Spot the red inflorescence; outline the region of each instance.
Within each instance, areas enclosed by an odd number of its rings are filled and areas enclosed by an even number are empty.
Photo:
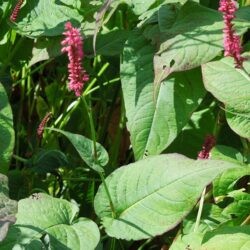
[[[220,4],[219,11],[223,13],[224,25],[223,34],[224,32],[224,55],[233,57],[235,61],[236,68],[242,68],[242,66],[244,59],[241,55],[242,48],[240,38],[236,33],[233,27],[232,21],[235,17],[235,13],[237,9],[237,2],[233,0],[220,0]]]
[[[73,91],[75,91],[74,92],[76,96],[80,96],[82,92],[84,85],[84,83],[88,81],[89,77],[85,70],[83,69],[82,64],[82,60],[84,56],[83,51],[83,42],[79,29],[73,27],[71,23],[67,22],[65,25],[65,29],[66,31],[62,34],[66,36],[65,37],[65,38],[61,43],[63,47],[61,51],[66,53],[68,54],[69,62],[68,66],[69,76],[69,89]]]
[[[48,112],[42,120],[37,129],[37,135],[40,140],[43,136],[44,130],[44,129],[46,125],[50,119],[52,115],[52,114],[50,111],[49,114]]]
[[[207,135],[205,139],[205,141],[202,147],[202,149],[199,153],[198,155],[198,159],[209,159],[210,155],[210,153],[211,149],[215,146],[216,142],[216,141],[215,137],[211,135]]]
[[[15,6],[15,8],[14,8],[10,17],[10,21],[15,22],[16,22],[16,20],[18,16],[19,12],[24,1],[25,0],[19,0]]]

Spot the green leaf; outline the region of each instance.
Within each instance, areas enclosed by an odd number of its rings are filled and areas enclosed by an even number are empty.
[[[38,62],[53,58],[57,56],[61,55],[61,47],[62,47],[60,43],[62,41],[62,37],[60,36],[56,37],[52,37],[52,38],[45,37],[41,37],[36,40],[33,47],[32,52],[32,56],[30,61],[29,62],[29,66],[31,66]]]
[[[1,137],[0,144],[0,172],[2,173],[6,173],[8,169],[13,149],[14,149],[14,144],[15,136],[13,126],[13,117],[11,107],[8,101],[8,98],[4,88],[2,84],[0,82],[0,139]]]
[[[244,158],[242,154],[236,149],[228,146],[222,145],[217,145],[211,150],[211,154],[210,159],[221,160],[238,162],[243,164],[244,162]]]
[[[119,55],[121,54],[124,46],[125,41],[126,41],[129,34],[129,31],[123,30],[113,30],[109,32],[104,34],[98,34],[96,44],[96,54],[108,56],[112,56]],[[93,54],[93,39],[92,37],[88,39],[87,38],[84,45],[85,49],[85,53],[89,54]]]
[[[149,157],[145,159],[129,165],[120,168],[111,174],[106,180],[107,187],[110,193],[116,215],[116,219],[112,217],[112,213],[107,195],[103,185],[101,185],[96,195],[94,205],[96,213],[101,220],[108,235],[112,237],[130,240],[137,240],[150,238],[163,233],[175,227],[192,210],[203,190],[216,176],[227,169],[240,166],[228,162],[209,160],[192,160],[181,155],[175,154],[169,154]]]
[[[167,77],[170,73],[178,71],[183,71],[194,68],[211,60],[217,56],[223,50],[223,38],[222,33],[223,23],[221,14],[217,11],[207,8],[192,1],[187,1],[185,5],[181,8],[175,21],[171,28],[166,30],[161,36],[162,37],[160,47],[154,58],[155,78],[155,82],[159,83]],[[239,19],[236,24],[236,28],[239,33],[244,33],[250,25],[249,20]],[[158,17],[164,19],[167,18],[163,15]],[[241,18],[240,12],[236,17]],[[161,24],[161,20],[159,20],[159,25]]]
[[[65,154],[62,152],[58,150],[41,150],[31,158],[28,163],[30,168],[34,171],[41,174],[51,172],[56,169],[60,167],[68,166],[69,164],[68,160]]]
[[[210,233],[210,232],[205,235],[201,249],[202,250],[227,250],[230,245],[230,249],[241,250],[246,250],[250,249],[250,227],[248,226],[242,226],[240,227],[229,227],[216,230],[215,231]]]
[[[146,11],[155,1],[156,0],[150,0],[144,1],[138,0],[124,0],[129,3],[131,2],[129,1],[131,1],[132,9],[136,15],[140,15]]]
[[[203,236],[203,234],[199,233],[189,233],[191,234],[183,235],[179,235],[175,241],[174,241],[169,250],[184,250],[184,249],[200,250],[202,240]]]
[[[236,69],[232,58],[224,58],[221,60],[208,63],[202,66],[203,78],[206,89],[212,93],[217,99],[225,104],[226,116],[229,126],[238,134],[243,137],[250,138],[250,78],[248,74],[244,71],[240,69]],[[250,73],[250,62],[246,61],[244,64],[244,68]]]
[[[223,210],[222,214],[229,217],[232,217],[234,224],[240,225],[250,214],[250,194],[247,193],[242,191],[243,190],[237,190],[230,192],[227,197],[230,197],[234,199],[235,200],[231,203]]]
[[[102,167],[106,166],[109,160],[108,154],[104,147],[100,144],[96,142],[97,156],[97,163],[95,160],[94,154],[93,141],[84,136],[77,134],[75,134],[61,130],[53,128],[47,128],[49,129],[60,133],[67,137],[67,138],[72,144],[75,148],[84,162],[91,168],[99,172],[100,172],[104,171]]]
[[[13,249],[9,246],[19,246],[23,245],[30,249],[30,245],[34,244],[34,240],[39,241],[42,236],[48,237],[51,250],[52,249],[74,249],[78,250],[83,249],[95,249],[100,237],[98,228],[96,224],[87,218],[81,218],[75,222],[74,220],[79,210],[77,206],[65,200],[54,198],[45,194],[33,194],[30,198],[24,199],[19,201],[18,206],[17,220],[14,226],[11,227],[10,234],[2,244],[0,249]]]
[[[192,113],[199,105],[205,93],[202,83],[200,73],[198,69],[192,71],[174,75],[169,79],[165,81],[159,86],[159,90],[157,95],[153,83],[153,69],[152,60],[154,51],[152,46],[144,39],[140,32],[134,32],[129,38],[125,46],[123,54],[123,61],[121,65],[121,77],[123,93],[126,110],[126,115],[128,120],[127,127],[130,133],[131,141],[136,159],[142,158],[144,154],[158,154],[164,150],[175,138],[188,121]]]
[[[215,122],[216,124],[216,117],[212,107],[207,108],[200,110],[193,113],[190,119],[188,124],[184,127],[172,144],[167,148],[166,152],[169,153],[177,152],[191,158],[196,159],[199,151],[200,151],[203,144],[205,136],[213,133],[214,127]],[[185,147],[183,144],[185,141]]]
[[[83,18],[78,11],[70,6],[65,4],[60,1],[42,0],[44,1],[35,0],[31,1],[27,1],[25,5],[21,9],[19,15],[17,19],[17,23],[13,27],[17,29],[17,31],[23,35],[31,37],[48,36],[54,36],[61,35],[64,30],[64,25],[66,21],[71,21],[74,26],[79,26]]]
[[[0,242],[3,241],[3,240],[6,236],[10,225],[14,223],[16,219],[14,215],[16,214],[17,210],[17,202],[13,200],[9,199],[8,195],[9,191],[8,186],[8,180],[6,176],[1,174],[0,175]]]
[[[226,171],[216,178],[213,183],[213,194],[214,196],[217,201],[220,200],[220,196],[224,197],[226,195],[230,192],[234,190],[234,187],[237,181],[244,176],[250,175],[250,166],[242,166],[244,167],[234,169],[230,169]]]
[[[189,0],[181,9],[175,22],[169,30],[165,33],[166,38],[161,44],[159,50],[155,56],[154,60],[155,76],[155,82],[160,82],[164,79],[171,73],[175,71],[182,71],[196,67],[214,58],[222,49],[222,28],[223,26],[221,16],[218,12],[200,5]],[[192,12],[192,16],[188,14]]]
[[[95,223],[90,220],[86,218],[80,218],[75,224],[71,225],[55,225],[55,226],[48,229],[47,232],[49,236],[50,244],[55,249],[65,250],[72,249],[79,249],[77,250],[86,249],[95,249],[96,246],[99,240],[99,232],[98,228]],[[62,244],[66,246],[63,247]]]

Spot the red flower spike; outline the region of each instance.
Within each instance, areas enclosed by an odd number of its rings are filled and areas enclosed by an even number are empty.
[[[202,147],[202,149],[199,153],[198,155],[198,159],[209,159],[210,157],[210,153],[211,149],[215,146],[216,142],[216,141],[215,137],[211,135],[207,135],[205,139],[205,141]]]
[[[37,135],[39,139],[41,139],[43,135],[44,129],[46,125],[50,119],[52,115],[52,114],[50,111],[49,114],[48,112],[42,120],[37,129]]]
[[[66,36],[65,37],[65,38],[61,43],[63,47],[61,51],[68,54],[69,62],[68,67],[69,75],[68,80],[69,78],[69,89],[75,92],[76,97],[81,96],[84,85],[84,83],[88,81],[89,77],[85,70],[82,67],[81,63],[84,56],[83,49],[83,41],[79,29],[73,27],[71,23],[67,22],[65,25],[65,29],[66,31],[62,34]]]
[[[223,34],[224,32],[224,56],[230,56],[234,58],[236,68],[242,68],[243,63],[244,59],[241,55],[242,48],[240,38],[236,33],[233,27],[232,21],[235,17],[235,13],[237,9],[237,2],[234,0],[220,0],[220,6],[218,10],[223,13],[224,25]]]
[[[15,6],[15,8],[14,8],[10,17],[10,21],[15,22],[16,22],[16,20],[18,16],[19,12],[24,1],[25,0],[19,0]]]

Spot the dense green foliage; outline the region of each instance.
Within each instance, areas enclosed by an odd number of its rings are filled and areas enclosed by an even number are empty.
[[[216,250],[245,250],[250,249],[250,56],[250,0],[240,0],[233,27],[241,39],[244,60],[242,69],[235,67],[234,58],[223,56],[223,16],[218,10],[219,0],[81,0],[25,0],[14,22],[9,19],[17,1],[0,0],[0,249],[53,249],[57,250],[126,249]],[[61,51],[66,21],[79,29],[83,37],[84,58],[82,64],[90,79],[85,85],[81,96],[77,97],[68,88],[68,59]],[[204,141],[207,135],[212,135],[216,142],[207,159],[197,159],[198,153],[206,148]]]

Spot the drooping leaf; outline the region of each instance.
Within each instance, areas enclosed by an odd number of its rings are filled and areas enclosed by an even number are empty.
[[[202,66],[203,78],[206,89],[212,93],[217,99],[225,104],[225,108],[227,121],[232,130],[241,136],[246,138],[250,138],[250,77],[244,70],[240,69],[236,69],[232,58],[224,58],[219,61],[210,62]],[[246,71],[250,72],[250,62],[245,60],[244,67]]]
[[[101,171],[102,173],[103,169],[102,167],[103,167],[108,163],[109,159],[107,151],[106,151],[102,145],[96,142],[97,158],[97,162],[96,162],[94,154],[94,150],[93,141],[84,136],[77,134],[75,134],[61,130],[53,128],[49,128],[49,129],[60,133],[67,137],[67,138],[72,144],[75,148],[84,162],[91,168],[99,172]]]
[[[108,198],[103,185],[101,185],[95,198],[95,210],[97,215],[101,219],[107,234],[112,237],[130,240],[136,240],[148,238],[161,234],[175,227],[193,208],[206,185],[214,179],[217,175],[230,168],[237,167],[239,165],[228,162],[209,160],[192,160],[181,155],[175,154],[165,155],[153,156],[121,168],[112,173],[106,180],[116,215],[114,219]]]
[[[10,233],[1,245],[1,249],[12,249],[13,246],[19,247],[24,246],[28,249],[32,249],[33,245],[42,245],[40,238],[44,236],[49,238],[49,244],[51,249],[74,249],[78,250],[83,249],[95,249],[95,248],[99,241],[99,231],[97,225],[92,221],[86,218],[81,218],[75,222],[74,220],[79,210],[77,206],[65,200],[54,198],[45,194],[39,193],[41,194],[35,194],[28,198],[19,201],[18,205],[17,222],[10,228]]]
[[[56,36],[61,35],[64,30],[64,26],[65,22],[70,21],[76,26],[80,24],[83,19],[80,13],[76,9],[71,6],[61,2],[62,1],[57,1],[45,0],[41,1],[37,0],[27,1],[26,4],[22,7],[18,16],[17,23],[13,26],[17,31],[23,35],[31,37],[48,36]]]
[[[14,148],[14,142],[15,136],[13,126],[13,117],[11,107],[9,103],[7,95],[4,88],[2,84],[0,82],[0,139],[0,173],[6,173],[8,169],[12,152]]]
[[[160,85],[157,95],[153,83],[153,67],[152,63],[153,53],[153,48],[143,37],[140,32],[134,32],[129,38],[123,53],[123,61],[121,65],[121,76],[123,93],[126,110],[126,115],[128,120],[127,127],[131,136],[131,141],[136,159],[142,158],[145,153],[153,155],[162,152],[175,138],[188,121],[192,113],[199,105],[205,93],[203,88],[199,70],[195,70],[181,74],[174,75]]]
[[[1,174],[0,175],[0,242],[3,241],[6,236],[10,225],[14,223],[15,223],[16,217],[15,219],[15,215],[17,211],[17,202],[13,200],[9,199],[8,195],[9,191],[8,186],[8,180],[6,176]]]
[[[209,232],[205,235],[201,249],[202,250],[211,250],[215,249],[220,250],[227,250],[230,245],[230,249],[241,250],[246,250],[250,249],[250,227],[248,226],[242,226],[240,227],[227,227],[216,230],[213,232]]]

